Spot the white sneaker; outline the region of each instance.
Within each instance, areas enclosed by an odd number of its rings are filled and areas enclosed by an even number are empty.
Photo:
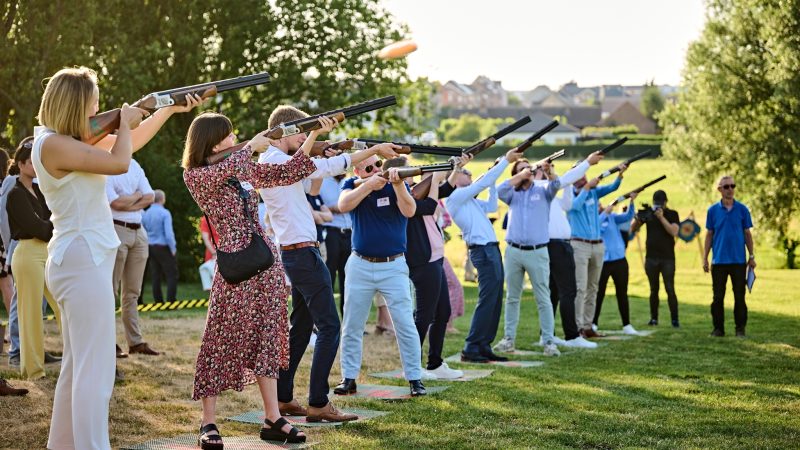
[[[544,346],[544,350],[543,352],[544,356],[560,356],[560,352],[554,343],[549,343]]]
[[[515,349],[515,342],[513,338],[508,337],[504,337],[501,341],[496,344],[493,348],[496,351],[506,353],[513,352]]]
[[[598,344],[587,340],[581,336],[577,336],[579,337],[565,341],[565,346],[573,348],[597,348]]]
[[[316,333],[312,333],[307,347],[313,350],[314,349],[317,338],[317,334]]]
[[[566,345],[566,341],[554,335],[553,338],[553,343],[558,346],[562,346]],[[541,346],[545,346],[545,344],[542,336],[541,335],[537,345]]]
[[[427,369],[422,369],[422,373],[421,378],[423,380],[434,380],[438,379],[438,377],[434,372],[426,370]]]
[[[447,364],[443,362],[439,367],[430,371],[426,370],[424,371],[433,374],[440,379],[455,379],[463,377],[464,375],[463,371],[449,368]]]
[[[591,329],[595,332],[599,331],[598,330],[598,326],[596,324],[592,324],[591,327]]]
[[[627,324],[629,325],[624,326],[622,330],[624,334],[629,335],[638,335],[638,333],[631,324]]]

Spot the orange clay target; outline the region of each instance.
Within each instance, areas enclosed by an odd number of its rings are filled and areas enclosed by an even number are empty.
[[[384,59],[393,59],[403,57],[416,50],[417,50],[417,44],[412,40],[405,40],[393,43],[385,47],[378,52],[378,57]]]

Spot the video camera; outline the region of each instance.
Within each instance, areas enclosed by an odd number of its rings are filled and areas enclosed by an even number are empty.
[[[650,205],[646,203],[643,203],[641,208],[636,212],[636,218],[639,222],[643,223],[647,223],[655,218],[655,211],[663,208],[663,205],[657,204]]]

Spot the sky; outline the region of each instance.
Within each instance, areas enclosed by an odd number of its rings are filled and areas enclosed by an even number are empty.
[[[652,79],[658,84],[679,85],[686,51],[690,42],[699,37],[706,19],[703,0],[386,0],[381,3],[398,20],[408,25],[411,38],[418,44],[418,50],[408,56],[409,75],[413,78],[424,76],[442,83],[451,80],[470,84],[479,74],[500,81],[506,90],[530,90],[541,84],[556,88],[572,80],[583,86],[606,84],[640,85]]]

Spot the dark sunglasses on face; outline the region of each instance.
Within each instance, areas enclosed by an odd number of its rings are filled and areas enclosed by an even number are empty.
[[[462,169],[461,173],[467,176],[471,176],[473,174],[469,171],[464,169]]]
[[[726,184],[720,186],[723,190],[734,189],[736,188],[736,184]]]

